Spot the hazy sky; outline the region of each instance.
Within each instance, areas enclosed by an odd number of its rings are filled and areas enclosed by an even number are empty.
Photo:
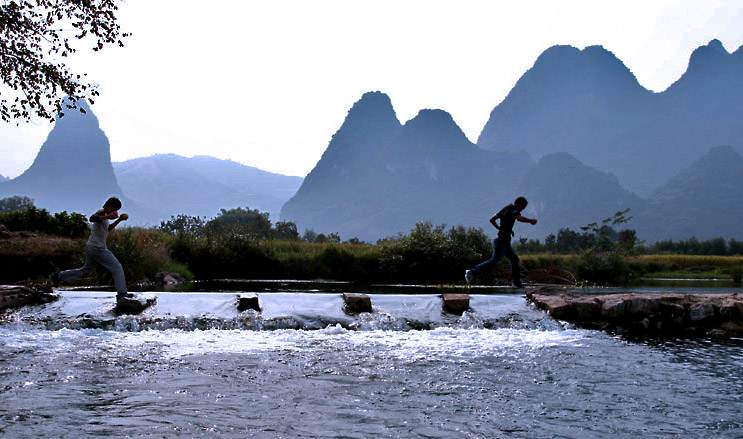
[[[209,155],[284,174],[305,176],[315,165],[354,102],[365,92],[379,90],[389,94],[400,121],[408,121],[422,108],[446,109],[474,143],[492,111],[544,49],[559,43],[582,47],[599,44],[611,51],[629,67],[644,87],[662,92],[685,71],[691,51],[717,37],[731,53],[743,44],[743,0],[615,0],[449,1],[423,0],[326,1],[288,0],[258,1],[128,0],[120,4],[119,20],[124,30],[132,33],[124,48],[108,47],[100,54],[79,53],[73,62],[99,85],[100,96],[92,108],[111,143],[112,160],[119,161],[160,153],[173,153],[185,156]],[[0,174],[15,178],[31,164],[52,126],[46,121],[36,121],[25,125],[0,124]]]

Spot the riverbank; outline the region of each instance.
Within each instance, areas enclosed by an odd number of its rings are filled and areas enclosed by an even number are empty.
[[[21,306],[49,303],[58,299],[58,296],[49,288],[41,289],[27,286],[9,285],[0,285],[0,312],[8,308],[20,307]]]
[[[526,299],[556,319],[566,321],[583,328],[607,330],[646,334],[660,334],[677,336],[700,335],[725,336],[743,336],[743,293],[721,294],[637,294],[633,293],[611,294],[585,294],[569,292],[560,287],[546,286],[527,291]]]
[[[127,280],[133,288],[136,284],[152,282],[160,272],[176,273],[187,279],[294,279],[303,280],[326,279],[358,283],[422,284],[433,285],[445,284],[464,285],[463,270],[487,258],[491,249],[487,241],[477,253],[462,243],[445,246],[434,245],[438,236],[399,239],[376,244],[312,243],[298,241],[256,240],[239,237],[226,241],[197,239],[192,242],[150,229],[123,228],[109,238],[109,247],[123,265]],[[32,285],[48,282],[50,273],[56,269],[79,267],[83,264],[85,240],[26,233],[0,237],[0,283]],[[642,255],[625,257],[623,267],[630,269],[627,281],[633,286],[647,277],[670,279],[717,279],[739,285],[743,256]],[[591,285],[590,281],[580,275],[588,275],[579,255],[523,254],[521,260],[524,282],[535,284]],[[505,261],[476,280],[476,286],[490,286],[510,283],[510,264]],[[106,270],[99,270],[90,278],[67,284],[67,286],[98,285],[111,283]]]

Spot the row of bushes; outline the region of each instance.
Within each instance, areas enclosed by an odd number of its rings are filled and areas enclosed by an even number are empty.
[[[87,218],[79,213],[68,213],[65,211],[51,215],[46,209],[40,209],[32,205],[30,205],[21,210],[14,210],[6,212],[0,212],[0,223],[11,230],[20,231],[34,231],[54,236],[59,236],[71,238],[78,238],[86,236],[89,230]]]
[[[135,283],[154,278],[155,274],[162,271],[176,272],[187,278],[208,279],[231,278],[262,279],[330,279],[374,283],[419,283],[424,284],[463,283],[463,271],[488,258],[492,250],[490,240],[480,229],[449,228],[421,222],[409,234],[385,240],[377,244],[311,243],[301,241],[261,239],[234,229],[211,237],[167,233],[151,228],[121,228],[109,235],[108,245],[123,265],[128,282]],[[660,272],[679,271],[719,270],[720,275],[735,276],[743,266],[743,257],[681,256],[642,256],[594,250],[578,255],[522,255],[521,260],[526,282],[621,284],[633,278]],[[30,239],[12,239],[0,248],[0,263],[8,270],[3,270],[2,282],[17,282],[48,275],[55,266],[64,269],[80,266],[84,260],[84,239],[57,238],[40,235]],[[510,265],[505,260],[490,272],[478,276],[477,283],[490,284],[510,280]],[[106,273],[100,269],[100,276],[107,277]]]
[[[110,236],[108,245],[123,264],[128,281],[133,282],[151,279],[160,271],[176,272],[188,278],[208,279],[229,278],[274,279],[310,279],[321,278],[365,282],[443,283],[463,282],[463,271],[488,258],[492,251],[491,238],[478,228],[436,226],[431,223],[419,223],[408,234],[382,240],[374,245],[354,241],[342,243],[332,235],[322,240],[300,238],[293,223],[282,222],[272,225],[265,214],[250,209],[231,209],[208,221],[195,217],[179,216],[161,224],[159,228],[121,227]],[[549,253],[529,254],[523,241],[517,244],[517,251],[521,253],[524,279],[531,282],[572,283],[584,281],[600,284],[619,284],[648,273],[682,268],[680,264],[643,260],[637,256],[634,233],[616,232],[605,223],[601,225],[588,225],[582,234],[561,231],[562,242],[593,242],[592,246],[578,254],[560,255]],[[17,230],[35,230],[45,234],[69,237],[71,244],[65,247],[65,257],[60,258],[43,251],[43,242],[53,249],[52,238],[39,240],[25,249],[16,249],[13,258],[5,258],[9,253],[3,248],[0,253],[7,264],[27,264],[26,268],[6,271],[9,276],[49,273],[51,262],[65,268],[83,263],[83,248],[88,223],[82,215],[61,213],[54,215],[29,205],[22,210],[0,213],[0,221]],[[491,272],[479,277],[478,281],[487,284],[510,278],[509,262],[505,261]],[[727,271],[733,273],[743,266],[742,258],[732,258]],[[77,248],[77,258],[69,252]]]

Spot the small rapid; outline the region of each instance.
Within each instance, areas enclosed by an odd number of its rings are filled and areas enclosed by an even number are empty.
[[[138,315],[116,315],[114,308],[115,299],[113,293],[96,291],[61,291],[59,300],[50,304],[28,307],[6,312],[0,319],[0,325],[54,330],[63,329],[99,329],[121,331],[131,331],[179,329],[187,331],[216,329],[227,330],[276,330],[280,329],[315,330],[336,326],[354,330],[428,330],[442,327],[461,328],[485,328],[556,329],[561,325],[528,305],[522,295],[470,295],[470,310],[460,315],[444,312],[441,296],[437,294],[371,294],[372,312],[354,315],[345,312],[342,295],[334,293],[269,292],[257,294],[261,310],[239,311],[237,307],[238,294],[231,292],[154,292],[142,293],[146,298],[157,298],[156,304]]]

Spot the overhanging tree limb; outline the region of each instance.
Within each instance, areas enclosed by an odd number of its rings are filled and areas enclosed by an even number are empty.
[[[5,121],[28,121],[31,117],[36,116],[53,121],[62,111],[62,107],[77,108],[76,99],[86,99],[92,103],[94,97],[99,96],[95,85],[88,82],[85,74],[72,72],[61,60],[77,52],[79,44],[88,43],[93,51],[100,51],[104,46],[114,44],[123,47],[122,39],[130,34],[121,32],[115,13],[118,9],[115,0],[0,0],[0,71],[3,86],[0,90],[0,118]]]

